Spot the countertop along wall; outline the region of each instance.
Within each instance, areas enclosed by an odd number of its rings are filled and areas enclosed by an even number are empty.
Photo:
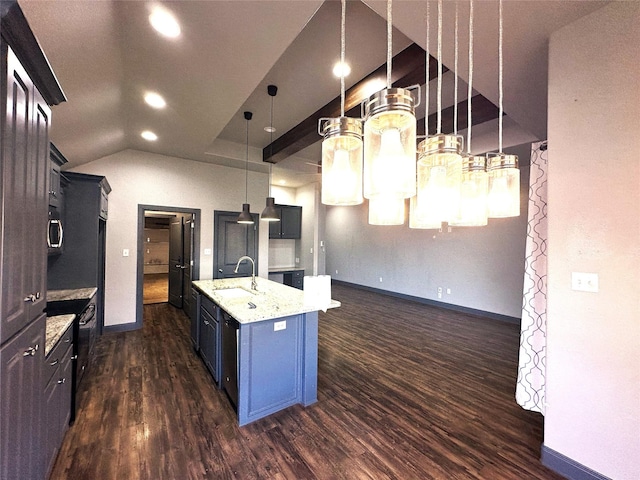
[[[521,214],[518,218],[491,219],[486,227],[452,227],[452,231],[416,230],[408,228],[408,206],[407,219],[403,226],[374,226],[368,224],[368,200],[363,205],[348,207],[326,207],[326,273],[338,280],[397,293],[450,304],[519,319],[521,317],[527,213],[530,147],[530,143],[505,149],[507,153],[517,154],[521,161]],[[438,286],[443,288],[442,299],[437,296]]]
[[[640,2],[613,2],[603,8],[553,33],[550,42],[549,83],[548,278],[547,383],[544,441],[548,461],[554,460],[557,453],[612,479],[628,480],[640,478],[640,297],[637,292],[640,281],[640,139],[638,132],[640,113]],[[596,294],[571,289],[571,272],[590,272],[599,274],[599,290]],[[572,478],[598,478],[576,475]]]
[[[213,274],[213,255],[204,255],[204,249],[213,249],[213,226],[214,210],[240,211],[245,199],[244,186],[245,170],[131,150],[121,152],[78,167],[73,171],[106,176],[112,188],[109,198],[109,215],[107,226],[105,307],[105,326],[135,323],[136,310],[137,232],[139,204],[201,209],[200,270],[200,279],[211,279]],[[268,176],[264,174],[249,171],[249,199],[252,213],[260,213],[264,207],[267,194]],[[258,271],[260,276],[268,278],[268,224],[260,221]],[[130,257],[122,257],[122,249],[130,249]]]

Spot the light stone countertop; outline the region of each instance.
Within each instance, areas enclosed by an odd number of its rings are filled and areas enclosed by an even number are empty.
[[[245,324],[316,311],[323,309],[316,306],[304,305],[304,294],[301,290],[256,276],[257,291],[251,291],[251,277],[245,277],[236,278],[194,281],[192,285],[222,308],[240,323]],[[331,299],[331,304],[326,308],[336,308],[341,306],[340,302]],[[226,295],[224,291],[230,289],[230,295]],[[249,301],[256,307],[251,309]]]
[[[72,324],[75,318],[75,314],[67,314],[65,315],[60,315],[51,317],[47,317],[46,322],[45,356],[49,354],[66,331]]]
[[[90,299],[94,296],[97,291],[97,287],[88,287],[84,288],[73,289],[55,290],[47,290],[47,301],[64,301],[71,300]]]

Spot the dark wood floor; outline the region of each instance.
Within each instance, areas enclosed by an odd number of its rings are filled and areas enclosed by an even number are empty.
[[[342,302],[342,307],[320,314],[318,402],[307,408],[295,406],[239,429],[226,396],[214,386],[206,370],[189,345],[187,317],[167,304],[145,305],[143,330],[102,336],[97,343],[97,362],[83,386],[81,408],[75,424],[67,433],[51,479],[323,479],[562,479],[539,463],[542,434],[542,416],[522,410],[514,401],[519,331],[517,326],[334,285],[332,296]]]

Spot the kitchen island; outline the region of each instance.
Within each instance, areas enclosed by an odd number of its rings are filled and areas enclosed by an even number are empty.
[[[192,341],[220,387],[225,390],[236,410],[240,427],[295,404],[310,405],[317,402],[318,306],[305,305],[303,291],[262,278],[256,278],[256,290],[251,290],[251,277],[193,281],[196,306],[192,320]],[[340,303],[332,300],[325,308],[339,307]]]

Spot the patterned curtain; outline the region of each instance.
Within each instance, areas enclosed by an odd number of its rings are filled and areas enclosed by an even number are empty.
[[[516,389],[516,401],[525,409],[545,413],[546,340],[547,301],[546,297],[547,285],[547,142],[532,143],[528,215],[524,284],[518,374]]]

